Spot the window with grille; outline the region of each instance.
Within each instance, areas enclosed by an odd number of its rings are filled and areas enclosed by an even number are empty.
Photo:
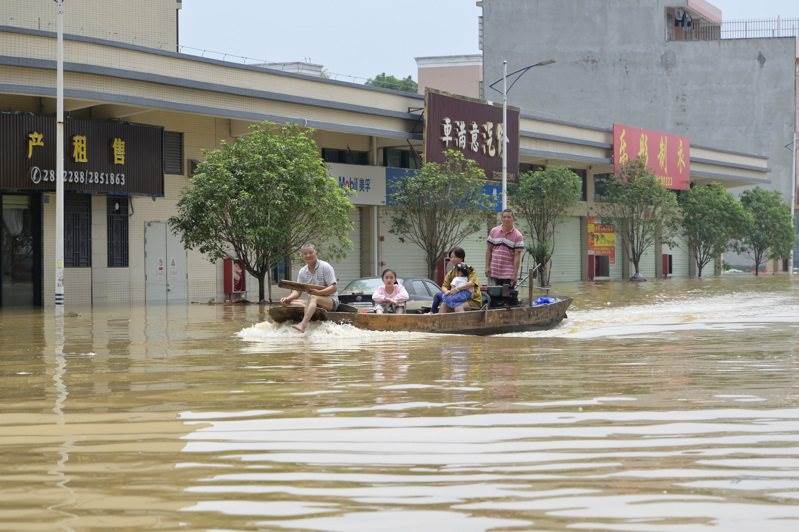
[[[64,267],[91,267],[91,196],[86,194],[73,194],[69,193],[65,195],[64,204]]]
[[[128,259],[128,226],[129,214],[128,197],[123,197],[108,196],[107,201],[107,221],[108,267],[112,268],[115,267],[125,268],[129,266]]]
[[[184,175],[184,161],[183,163],[184,144],[183,133],[177,132],[164,131],[163,136],[163,170],[165,174]]]

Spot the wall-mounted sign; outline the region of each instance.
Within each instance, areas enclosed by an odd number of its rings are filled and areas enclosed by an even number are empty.
[[[604,224],[594,217],[587,217],[587,247],[589,256],[608,256],[611,264],[615,264],[616,260],[616,238],[615,227],[610,224]]]
[[[147,125],[67,119],[65,123],[64,180],[66,190],[85,192],[157,196],[164,196],[164,187],[162,150],[163,128]],[[56,122],[54,117],[44,117],[21,113],[0,114],[0,189],[54,191],[56,184]]]
[[[690,181],[690,140],[685,137],[618,124],[613,125],[613,143],[614,171],[618,172],[621,166],[628,161],[643,157],[649,170],[660,179],[666,188],[674,190],[688,190]]]
[[[396,203],[391,196],[398,191],[402,181],[408,177],[416,174],[418,170],[412,169],[394,168],[390,167],[386,169],[386,201],[385,205],[390,206],[396,205]],[[483,192],[492,198],[489,209],[495,212],[502,212],[501,191],[501,184],[494,182],[486,182],[483,186]]]
[[[386,167],[341,164],[335,163],[327,163],[329,174],[336,179],[340,187],[353,192],[352,201],[354,205],[386,205]]]
[[[424,132],[425,158],[426,162],[442,162],[446,151],[452,149],[462,152],[466,157],[475,161],[485,172],[487,180],[501,180],[503,149],[502,139],[507,134],[507,164],[509,180],[515,180],[519,164],[519,127],[520,113],[518,108],[508,106],[507,123],[507,133],[503,130],[502,106],[461,96],[455,96],[428,89],[425,94],[425,128]]]

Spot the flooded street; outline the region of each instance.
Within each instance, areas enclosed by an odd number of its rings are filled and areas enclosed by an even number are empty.
[[[305,337],[267,322],[258,306],[207,306],[70,309],[61,334],[50,311],[0,311],[0,529],[78,530],[94,527],[217,529],[395,530],[588,529],[621,530],[798,530],[799,522],[799,279],[738,277],[712,280],[564,286],[560,291],[576,298],[567,321],[553,331],[483,338],[366,332],[340,325],[316,324]]]

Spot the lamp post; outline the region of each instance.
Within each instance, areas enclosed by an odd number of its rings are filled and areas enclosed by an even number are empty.
[[[502,92],[503,96],[503,113],[502,166],[502,209],[507,209],[507,150],[509,141],[507,135],[507,116],[508,92],[521,78],[525,74],[533,68],[550,65],[557,62],[551,59],[524,67],[508,74],[507,69],[508,60],[503,60],[503,77],[489,85],[489,88],[499,92],[495,86],[502,80],[503,86]],[[517,76],[508,87],[507,80],[509,76]]]
[[[55,246],[55,280],[54,301],[56,314],[63,314],[64,302],[64,288],[63,284],[64,266],[64,100],[64,73],[63,69],[64,55],[63,31],[64,25],[64,0],[55,0],[57,7],[57,78],[56,82],[57,108],[56,141],[57,145],[56,162],[56,223]]]
[[[792,148],[792,183],[791,206],[791,216],[794,232],[796,233],[796,212],[797,188],[797,134],[795,130],[793,137]],[[793,275],[794,273],[796,250],[796,234],[794,236],[794,245],[792,247],[789,264],[789,275]]]

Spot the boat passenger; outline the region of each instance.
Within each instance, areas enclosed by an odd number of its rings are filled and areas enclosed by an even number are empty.
[[[402,285],[398,283],[396,274],[392,269],[387,269],[382,272],[381,277],[383,281],[383,285],[379,286],[374,292],[372,296],[372,300],[375,305],[374,309],[376,313],[393,313],[402,314],[405,310],[405,304],[409,298],[408,292]]]
[[[467,282],[459,287],[453,287],[452,282],[454,278],[458,275],[457,266],[465,261],[465,251],[459,247],[455,247],[450,252],[450,263],[454,266],[446,275],[442,284],[442,298],[441,312],[446,313],[456,311],[479,310],[482,306],[482,296],[480,288],[481,284],[476,272],[472,268],[467,277]],[[452,295],[463,290],[468,290],[472,291],[471,298],[457,307],[452,307],[447,304],[445,299],[447,295]]]
[[[305,332],[306,328],[318,307],[328,311],[335,311],[339,304],[335,271],[330,264],[318,258],[316,247],[309,243],[302,246],[300,251],[301,257],[305,264],[298,272],[297,281],[299,283],[316,285],[326,287],[320,290],[309,290],[309,295],[306,302],[298,301],[302,293],[294,289],[288,296],[281,299],[280,303],[284,305],[292,304],[306,307],[302,321],[292,326],[300,332]]]
[[[486,276],[491,284],[497,286],[505,285],[515,286],[518,281],[522,253],[525,248],[522,232],[514,225],[514,215],[512,209],[505,209],[501,214],[501,224],[491,229],[487,238],[486,259]]]

